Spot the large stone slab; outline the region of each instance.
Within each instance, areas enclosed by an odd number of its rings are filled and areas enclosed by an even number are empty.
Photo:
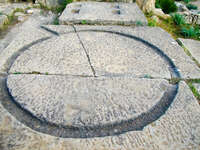
[[[86,126],[97,126],[101,125],[119,123],[124,120],[134,119],[143,113],[147,112],[161,100],[164,94],[170,86],[167,80],[136,79],[123,77],[99,78],[88,77],[90,78],[73,77],[57,76],[33,75],[10,75],[7,80],[7,84],[10,92],[15,101],[21,105],[25,109],[42,120],[46,120],[50,122],[67,126],[83,127]]]
[[[147,24],[147,21],[144,15],[137,5],[136,3],[114,3],[94,2],[75,2],[77,3],[72,3],[66,6],[66,7],[59,19],[60,24],[80,23],[84,20],[84,23],[96,24],[117,24],[134,25],[138,22],[142,22],[143,24]]]
[[[182,43],[189,51],[194,58],[200,63],[200,42],[195,40],[189,39],[183,39],[181,38],[179,39]]]
[[[45,74],[60,74],[64,75],[64,74],[89,76],[93,75],[92,71],[83,48],[79,41],[78,36],[74,33],[69,33],[69,34],[57,37],[58,36],[55,37],[34,45],[28,49],[21,55],[19,56],[13,64],[9,72],[12,73],[18,72],[23,73],[29,73],[36,72]]]
[[[133,28],[129,27],[109,26],[75,26],[76,29],[88,52],[91,57],[91,62],[94,67],[97,71],[101,68],[104,69],[113,63],[115,56],[117,59],[117,63],[121,63],[123,60],[118,59],[126,56],[132,48],[134,50],[130,52],[133,54],[141,57],[134,58],[134,56],[129,58],[128,56],[131,56],[131,54],[127,55],[126,60],[126,64],[132,68],[137,67],[137,69],[132,69],[133,72],[139,70],[144,70],[150,68],[146,73],[150,73],[155,72],[151,75],[159,74],[163,77],[167,77],[170,76],[166,72],[170,62],[173,62],[176,67],[175,68],[180,72],[181,78],[199,78],[200,74],[200,70],[193,60],[186,54],[181,46],[179,46],[177,42],[166,32],[160,28],[142,27]],[[99,33],[95,35],[93,32],[91,34],[90,30],[96,31],[101,30],[101,31],[116,32],[123,33],[122,36],[129,36],[129,38],[124,37],[124,39],[119,36],[115,36],[116,33],[110,34]],[[112,49],[108,51],[103,52],[101,49],[108,49],[112,42],[115,43]],[[124,54],[120,54],[120,48],[124,48],[125,51]],[[115,54],[112,60],[110,56],[111,51]],[[134,60],[135,58],[135,63],[128,61],[129,59]],[[106,57],[102,58],[104,52],[107,55]],[[131,36],[133,36],[136,40],[131,40]],[[114,70],[114,68],[109,68],[110,71]],[[91,44],[90,40],[95,43],[96,44]],[[160,50],[159,52],[155,49],[159,48]],[[135,42],[141,40],[144,42]],[[106,44],[102,45],[104,40]],[[97,36],[98,40],[94,40]],[[117,52],[114,52],[116,48]],[[141,62],[141,65],[137,65]],[[163,65],[165,61],[165,67]],[[107,62],[107,65],[103,64]],[[109,37],[107,40],[106,36]],[[147,42],[148,44],[144,44]],[[109,59],[111,60],[109,63]],[[165,60],[164,62],[161,60]],[[120,68],[118,65],[118,69]]]
[[[92,150],[96,149],[101,150],[114,150],[118,149],[125,150],[131,150],[133,149],[138,150],[142,149],[146,150],[177,149],[187,149],[198,150],[200,145],[200,114],[200,108],[197,101],[188,87],[184,82],[181,81],[179,91],[171,106],[164,115],[154,122],[150,124],[140,131],[132,131],[115,136],[110,136],[98,138],[60,138],[37,132],[29,128],[19,121],[18,116],[18,111],[16,111],[18,107],[17,106],[14,110],[9,104],[7,108],[2,103],[10,100],[3,92],[2,94],[4,88],[2,82],[3,78],[0,77],[0,83],[1,88],[0,93],[1,98],[0,99],[1,103],[0,102],[0,138],[1,140],[0,145],[3,150],[17,150],[28,149],[33,150],[38,149],[49,150],[59,149],[68,150],[72,150],[76,149],[79,150],[83,149]]]

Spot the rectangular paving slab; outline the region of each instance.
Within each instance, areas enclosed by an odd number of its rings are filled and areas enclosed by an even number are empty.
[[[72,3],[66,6],[66,7],[59,19],[60,24],[80,23],[87,24],[117,24],[134,25],[138,22],[140,22],[147,25],[147,21],[143,13],[139,8],[136,3],[115,3],[95,2],[75,2],[77,3]]]

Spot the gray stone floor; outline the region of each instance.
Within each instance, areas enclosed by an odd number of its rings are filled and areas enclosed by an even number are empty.
[[[189,79],[199,79],[200,75],[200,69],[192,59],[185,53],[183,48],[167,33],[163,30],[159,28],[144,27],[69,25],[49,25],[52,21],[51,17],[44,18],[39,15],[34,15],[21,25],[19,32],[6,47],[2,48],[0,54],[0,150],[105,150],[176,150],[183,149],[200,150],[200,107],[197,100],[184,80]],[[175,78],[182,79],[179,83],[172,83],[168,81]],[[193,44],[187,49],[191,51],[197,47]]]

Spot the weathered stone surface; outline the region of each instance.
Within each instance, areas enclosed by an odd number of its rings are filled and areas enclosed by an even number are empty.
[[[44,41],[35,45],[34,45],[27,50],[20,56],[17,59],[12,66],[9,72],[12,73],[18,72],[25,73],[29,73],[36,72],[52,74],[61,74],[80,75],[89,76],[93,75],[85,53],[83,48],[78,39],[77,35],[74,33],[70,33],[68,34],[63,36],[52,38],[46,41]]]
[[[121,122],[122,120],[126,120],[137,117],[139,115],[149,110],[157,103],[158,103],[169,86],[168,81],[160,80],[141,79],[137,79],[122,77],[95,78],[69,77],[59,76],[31,75],[10,75],[8,78],[7,83],[9,90],[15,101],[21,105],[24,108],[29,111],[34,115],[42,119],[58,124],[73,126],[87,126],[102,125],[110,123]]]
[[[166,14],[162,11],[162,9],[155,8],[155,0],[136,0],[136,2],[140,8],[144,13],[152,13],[157,16],[165,19],[170,18],[170,15]]]
[[[110,75],[112,74],[118,76],[129,74],[128,75],[143,77],[147,75],[154,77],[162,78],[162,77],[166,78],[170,78],[169,66],[165,63],[163,59],[150,47],[139,41],[123,36],[115,34],[110,33],[90,32],[78,32],[79,36],[85,47],[90,57],[90,61],[94,68],[97,76],[102,75]]]
[[[76,26],[76,29],[81,37],[82,42],[83,41],[88,41],[83,43],[86,45],[84,46],[90,49],[90,46],[93,47],[93,49],[88,52],[91,56],[96,54],[91,52],[94,51],[94,47],[94,45],[92,45],[87,38],[87,34],[88,35],[92,35],[93,33],[80,32],[78,31],[85,30],[104,30],[120,32],[126,34],[133,35],[147,41],[157,47],[172,60],[179,71],[181,75],[182,78],[199,78],[200,74],[200,70],[193,60],[188,56],[186,55],[184,51],[172,37],[166,32],[160,28],[143,27],[133,28],[128,27],[110,26]],[[97,51],[101,51],[99,50],[105,48],[111,44],[107,42],[106,42],[107,44],[103,45],[99,45],[99,47],[95,49],[96,52]],[[159,68],[161,65],[164,69],[168,67],[168,65],[162,66],[162,61],[159,61],[159,65],[154,68],[159,70]],[[156,60],[160,60],[160,57],[155,57],[156,55],[150,60],[155,59],[155,61],[150,61],[156,63]],[[125,44],[122,46],[130,48],[130,42],[129,44]],[[162,76],[167,77],[167,74],[165,74],[161,73],[163,70],[160,72],[161,77]],[[113,40],[117,41],[119,37],[116,37],[111,40]],[[142,60],[145,56],[145,54],[140,56]],[[98,45],[98,43],[99,42],[94,40],[93,42]],[[119,40],[114,46],[117,46],[120,42]],[[100,59],[100,57],[96,55],[96,59]],[[150,67],[152,63],[148,63],[148,67]],[[152,53],[148,50],[144,52],[150,53]],[[141,44],[144,48],[142,51],[145,50],[145,46]],[[142,54],[138,52],[138,53],[134,54],[137,55]],[[81,36],[82,35],[86,34],[84,35],[86,35],[85,37]],[[101,37],[102,33],[98,35]],[[151,73],[152,69],[148,72]],[[110,39],[106,40],[104,41],[109,41]],[[120,63],[123,60],[119,60]],[[145,62],[149,60],[147,60],[142,61]],[[94,63],[94,69],[95,67],[95,61]],[[133,65],[129,64],[129,65],[133,67]],[[138,67],[139,71],[141,68]],[[110,53],[106,51],[105,53]],[[104,58],[105,60],[108,56]],[[142,67],[144,68],[141,69],[147,69],[141,66]],[[125,41],[129,41],[128,39]],[[87,44],[91,44],[90,45],[86,46],[88,45]],[[110,61],[110,64],[108,65],[112,64]],[[95,69],[98,70],[99,68]],[[92,38],[89,39],[92,40]],[[111,50],[114,51],[114,49]],[[153,51],[152,54],[154,54]],[[153,64],[152,67],[154,66]]]
[[[15,36],[15,40],[12,41],[6,48],[1,51],[0,56],[0,72],[7,72],[8,68],[10,68],[10,67],[13,62],[12,60],[14,59],[15,60],[18,55],[28,46],[29,47],[36,42],[38,42],[52,36],[52,33],[48,32],[40,27],[42,25],[44,25],[52,22],[53,19],[52,16],[47,16],[45,17],[38,14],[40,12],[35,12],[37,13],[32,15],[34,16],[31,17],[19,27],[18,32]]]
[[[196,100],[189,89],[187,85],[181,81],[178,95],[168,110],[164,115],[154,122],[145,127],[142,131],[134,131],[115,136],[111,136],[98,138],[75,139],[71,138],[61,138],[50,136],[46,134],[39,133],[32,130],[21,123],[14,117],[18,113],[13,113],[13,117],[8,111],[15,110],[12,108],[6,110],[0,102],[0,138],[1,140],[0,145],[3,150],[27,150],[25,149],[34,150],[38,149],[49,150],[55,150],[59,149],[66,150],[80,150],[84,149],[91,150],[97,149],[98,150],[114,150],[118,149],[125,150],[138,150],[142,149],[146,150],[165,149],[191,149],[198,150],[200,145],[200,114],[200,108]],[[7,101],[8,99],[2,96],[2,87],[0,93],[1,98],[0,101]],[[2,81],[1,77],[0,81]]]
[[[32,116],[13,102],[12,97],[19,102],[24,102],[21,106],[25,108],[34,106],[38,109],[32,109],[32,112],[36,112],[37,117],[44,120],[45,115],[50,118],[48,121],[55,121],[65,125],[70,122],[70,115],[79,121],[73,122],[75,126],[96,125],[101,122],[106,123],[110,122],[119,121],[129,116],[134,117],[147,110],[151,107],[160,102],[159,100],[165,89],[171,87],[166,80],[158,79],[148,79],[134,78],[127,73],[116,75],[109,73],[109,76],[95,78],[91,77],[63,76],[63,74],[57,75],[12,75],[0,74],[0,149],[5,150],[35,150],[39,149],[46,150],[78,150],[82,149],[91,150],[114,150],[118,149],[123,150],[139,150],[143,149],[147,150],[178,149],[190,149],[198,150],[200,146],[200,108],[197,101],[188,87],[184,82],[180,82],[177,95],[172,101],[170,106],[166,103],[169,107],[162,111],[162,115],[154,121],[137,130],[129,130],[118,135],[86,138],[59,138],[64,130],[54,131],[53,126],[41,126],[47,122],[37,123],[36,118]],[[175,64],[178,68],[183,78],[199,78],[199,69],[189,57],[184,53],[182,48],[165,32],[158,28],[141,27],[136,29],[131,28],[112,26],[94,26],[90,27],[84,26],[75,26],[76,30],[87,53],[92,56],[86,47],[88,38],[97,43],[94,39],[100,39],[101,43],[103,37],[110,38],[107,43],[119,40],[119,44],[113,43],[114,47],[118,50],[120,44],[127,43],[127,48],[131,48],[129,39],[126,40],[111,33],[104,33],[96,32],[92,38],[94,32],[90,31],[79,32],[82,30],[86,30],[90,29],[115,31],[144,39],[161,49]],[[24,32],[4,50],[0,54],[0,72],[6,72],[17,57],[12,56],[19,56],[19,58],[26,54],[26,50],[32,53],[42,46],[33,42],[45,38],[44,43],[53,39],[63,39],[68,35],[74,34],[73,28],[69,26],[44,26],[40,29],[41,22],[33,21],[32,27],[30,22],[24,26],[25,32]],[[144,109],[138,113],[131,113],[134,111],[127,111],[125,115],[115,113],[115,110],[124,111],[115,104],[120,104],[123,106],[127,105],[126,109],[134,106],[129,104],[135,104],[136,108]],[[109,97],[114,103],[109,105],[108,101],[96,101],[88,106],[82,100],[97,100],[87,98],[96,93],[95,97]],[[74,105],[73,109],[81,109],[89,114],[79,114],[74,111],[63,113],[65,104]],[[90,120],[85,119],[90,115],[95,116],[98,113],[106,116],[104,121],[96,119],[94,117]],[[56,108],[55,111],[51,111],[53,106],[49,104],[57,104],[53,99],[57,99],[58,104],[62,108]],[[137,101],[126,101],[128,96],[136,98]],[[163,62],[165,65],[164,70],[169,67],[162,58],[158,68]],[[78,101],[63,101],[70,96]],[[8,95],[7,91],[6,80],[10,88],[10,93],[13,95]],[[33,98],[30,94],[41,98],[34,101],[29,101]],[[37,113],[40,109],[47,113],[43,116]],[[105,44],[103,46],[96,44],[101,49],[110,47]],[[99,112],[98,107],[107,108],[112,108]],[[148,51],[152,55],[149,50],[145,45],[137,48],[142,48]],[[82,121],[76,118],[85,116],[83,123]],[[37,104],[41,102],[45,104],[43,108]],[[84,33],[88,36],[84,41],[83,37]],[[48,99],[46,99],[45,92],[49,95]],[[112,99],[115,95],[119,95],[116,99]],[[99,49],[92,45],[95,51]],[[52,60],[56,60],[56,55],[54,55]],[[86,95],[83,91],[88,88]],[[137,46],[137,42],[131,43]],[[47,45],[43,45],[44,51]],[[10,61],[11,65],[5,65]],[[151,116],[151,110],[147,113]],[[60,119],[61,116],[67,120]],[[130,54],[129,49],[126,55]],[[99,103],[103,105],[93,105]],[[106,113],[110,117],[108,120]],[[118,57],[117,53],[113,56]],[[112,66],[110,70],[114,71]],[[68,86],[69,91],[65,89]],[[122,93],[128,93],[126,96]],[[139,52],[134,55],[138,56]],[[32,46],[28,46],[31,42]],[[165,75],[169,76],[169,72]],[[154,106],[152,110],[156,110]],[[102,59],[107,60],[107,57]],[[46,115],[51,113],[51,116]],[[159,62],[160,57],[157,58]],[[162,96],[168,98],[168,96]],[[55,117],[57,113],[58,117]]]
[[[137,3],[140,8],[145,12],[150,12],[154,10],[155,8],[155,0],[136,0]]]
[[[137,5],[136,3],[129,4],[125,3],[118,3],[88,2],[75,2],[77,3],[72,3],[66,6],[65,10],[59,18],[59,20],[60,24],[81,23],[84,21],[84,23],[99,24],[118,24],[133,25],[137,23],[139,21],[143,23],[143,24],[147,24],[147,21],[144,15]]]
[[[200,63],[200,42],[195,40],[189,39],[183,39],[181,38],[179,39],[182,43],[189,51],[194,58]]]

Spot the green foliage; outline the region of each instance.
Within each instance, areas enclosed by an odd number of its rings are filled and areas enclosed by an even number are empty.
[[[160,7],[163,11],[163,12],[168,14],[174,12],[178,11],[177,10],[177,7],[174,0],[156,0],[156,7]]]
[[[12,74],[23,74],[20,72],[15,72]]]
[[[193,83],[200,83],[200,79],[192,79],[194,80],[190,80],[186,81],[187,83],[194,95],[197,99],[199,102],[200,104],[200,94],[194,86]]]
[[[185,24],[185,20],[183,15],[175,13],[176,14],[171,15],[173,20],[176,25],[184,25]]]
[[[143,23],[140,21],[136,21],[136,26],[143,26]]]
[[[56,12],[59,13],[63,12],[66,7],[66,5],[73,2],[73,0],[63,0],[63,1],[57,9],[56,7]]]
[[[81,24],[87,24],[87,21],[85,20],[81,20]]]
[[[195,28],[192,26],[188,27],[182,27],[181,30],[181,34],[186,38],[195,38],[200,39],[200,32],[199,28]]]
[[[152,19],[153,20],[149,20],[148,25],[149,26],[153,27],[156,26],[156,21]]]
[[[21,8],[17,8],[14,10],[14,14],[16,12],[20,12],[24,13],[25,11],[25,10]]]
[[[145,73],[144,78],[151,79],[153,78],[148,74],[146,74]]]
[[[186,7],[190,10],[194,9],[195,10],[199,9],[198,8],[196,5],[192,4],[187,4]]]
[[[160,0],[156,0],[155,5],[156,8],[161,8],[160,4]]]
[[[185,3],[189,3],[191,1],[189,0],[184,0]]]

